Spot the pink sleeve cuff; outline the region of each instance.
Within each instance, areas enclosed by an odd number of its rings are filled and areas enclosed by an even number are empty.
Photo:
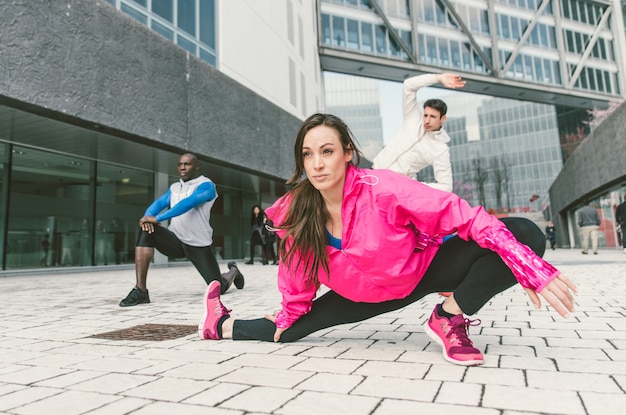
[[[551,281],[557,277],[560,273],[557,269],[553,274],[534,290],[538,293],[542,291]]]
[[[507,228],[501,228],[494,231],[489,231],[485,238],[486,247],[496,252],[501,257],[503,261],[511,270],[517,280],[523,287],[532,289],[539,292],[555,278],[559,275],[559,271],[553,266],[545,261],[526,245],[519,242]]]
[[[279,311],[275,318],[275,323],[277,328],[286,329],[292,326],[293,324],[297,319],[298,318],[293,318],[289,316],[282,310],[280,311]]]

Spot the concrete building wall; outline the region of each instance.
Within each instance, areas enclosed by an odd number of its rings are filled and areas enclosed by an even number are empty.
[[[592,198],[609,189],[617,186],[621,183],[626,183],[626,131],[624,127],[626,123],[626,101],[587,137],[567,160],[562,169],[550,188],[550,195],[551,209],[558,232],[557,239],[569,242],[567,216],[580,206],[585,198]]]
[[[158,146],[189,150],[216,160],[278,178],[289,177],[293,167],[292,144],[300,119],[280,108],[166,40],[103,1],[81,0],[58,2],[39,0],[24,0],[0,4],[0,102],[95,129],[104,129],[118,136]]]
[[[297,117],[304,118],[323,108],[324,95],[317,46],[317,32],[316,1],[270,0],[238,1],[226,0],[219,2],[218,9],[219,34],[218,67],[220,71],[241,83]]]

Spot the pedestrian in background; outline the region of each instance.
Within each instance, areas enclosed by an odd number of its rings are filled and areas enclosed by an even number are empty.
[[[596,209],[590,206],[589,202],[586,201],[583,207],[577,213],[578,218],[577,221],[581,230],[582,246],[582,254],[588,254],[589,243],[589,239],[591,239],[592,250],[594,255],[597,255],[598,243],[598,234],[600,222],[600,218]]]
[[[626,194],[623,197],[623,202],[617,206],[615,213],[616,221],[618,225],[618,229],[621,233],[621,239],[625,255],[626,253],[626,238],[624,237],[626,232]]]
[[[254,265],[254,259],[256,246],[261,245],[261,260],[262,264],[267,265],[268,262],[266,257],[265,248],[265,242],[263,233],[263,229],[265,221],[265,214],[262,208],[258,205],[254,205],[251,210],[250,223],[252,228],[249,243],[249,249],[250,259],[244,264]]]
[[[550,242],[550,249],[555,250],[556,239],[556,235],[555,231],[556,231],[555,227],[552,221],[548,221],[545,230],[546,235],[546,239]]]

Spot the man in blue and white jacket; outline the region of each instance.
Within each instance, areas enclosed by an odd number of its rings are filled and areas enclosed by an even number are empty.
[[[146,210],[143,217],[139,221],[140,231],[135,250],[136,285],[118,305],[125,307],[150,302],[146,281],[149,266],[154,256],[154,249],[169,257],[190,259],[208,285],[212,280],[220,280],[223,294],[233,283],[240,289],[244,286],[244,278],[233,261],[228,263],[229,272],[221,275],[218,263],[211,248],[213,231],[210,222],[211,209],[217,197],[215,184],[209,179],[199,173],[199,163],[197,157],[189,152],[180,156],[178,163],[178,170],[180,181],[172,184],[166,193],[153,202]],[[170,220],[168,229],[158,225],[165,220]]]

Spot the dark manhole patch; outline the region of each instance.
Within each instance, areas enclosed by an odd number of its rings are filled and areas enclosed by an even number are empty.
[[[189,335],[197,332],[198,327],[195,325],[178,325],[156,324],[144,324],[125,329],[93,335],[89,337],[113,340],[129,340],[158,341],[169,340]]]

